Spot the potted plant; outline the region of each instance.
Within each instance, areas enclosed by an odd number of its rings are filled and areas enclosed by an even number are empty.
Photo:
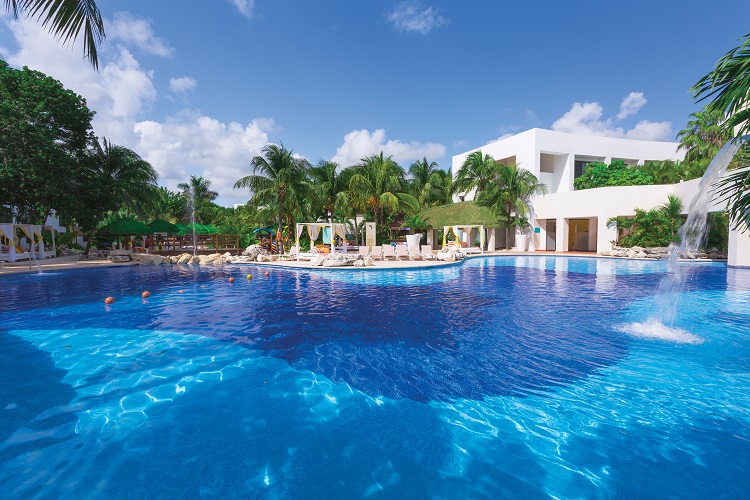
[[[517,215],[512,217],[512,224],[516,229],[516,235],[515,239],[516,243],[516,249],[520,251],[526,251],[528,240],[527,242],[527,237],[528,230],[531,226],[527,217],[525,216],[519,216]]]

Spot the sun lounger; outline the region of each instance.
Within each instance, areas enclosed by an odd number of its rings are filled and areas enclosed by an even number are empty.
[[[421,245],[421,254],[423,259],[433,259],[435,258],[431,245]]]
[[[396,260],[401,260],[402,257],[407,257],[405,258],[410,259],[410,257],[407,246],[405,245],[400,244],[395,246],[395,254]]]
[[[359,255],[363,257],[367,256],[370,252],[369,247],[365,246],[360,246],[358,250]]]
[[[461,249],[460,247],[460,252],[464,254],[471,254],[482,253],[482,249],[479,247],[462,247]]]
[[[389,244],[387,245],[383,245],[382,252],[382,259],[384,260],[391,257],[395,260],[396,258],[395,247]]]
[[[382,247],[378,245],[372,247],[370,254],[371,255],[373,259],[383,259]]]
[[[408,251],[410,260],[419,259],[423,259],[423,257],[421,253],[419,245],[411,245],[408,247]]]

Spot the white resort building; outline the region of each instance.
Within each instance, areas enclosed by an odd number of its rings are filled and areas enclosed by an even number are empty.
[[[687,209],[698,190],[699,179],[674,184],[599,188],[582,190],[574,190],[574,179],[582,174],[586,165],[592,161],[608,163],[620,159],[628,165],[642,164],[648,161],[683,160],[684,152],[678,150],[678,143],[647,141],[575,134],[535,128],[452,157],[452,170],[454,177],[470,153],[480,150],[500,163],[514,164],[531,172],[546,185],[548,194],[534,197],[531,204],[533,211],[529,219],[532,226],[529,250],[606,252],[612,249],[612,243],[617,237],[617,229],[607,227],[607,220],[615,216],[634,216],[636,208],[649,210],[665,203],[669,194],[678,195]],[[729,265],[750,266],[750,242],[747,233],[729,232]],[[487,250],[505,247],[505,231],[501,229],[488,230]],[[454,201],[467,201],[473,199],[474,192],[455,196]],[[710,210],[723,210],[723,206],[715,205]]]

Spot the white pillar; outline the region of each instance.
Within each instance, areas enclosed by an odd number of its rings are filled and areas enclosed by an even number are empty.
[[[568,220],[564,218],[556,218],[556,252],[568,252],[569,229]]]
[[[488,228],[487,230],[488,234],[487,243],[487,251],[494,251],[497,249],[496,240],[496,233],[497,229],[495,228]]]
[[[598,216],[596,241],[597,245],[596,252],[600,254],[605,251],[612,251],[612,244],[611,242],[617,239],[617,228],[613,227],[611,228],[607,226],[607,221],[611,216]]]
[[[740,230],[730,230],[728,242],[728,266],[745,267],[750,267],[750,231],[745,227]]]

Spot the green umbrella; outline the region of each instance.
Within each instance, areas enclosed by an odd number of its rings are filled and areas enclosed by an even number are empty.
[[[160,233],[175,234],[179,233],[180,229],[178,226],[162,219],[157,219],[147,224],[153,233]]]
[[[208,234],[219,234],[219,229],[213,225],[208,224],[210,225],[205,225],[205,227],[207,231]]]
[[[176,225],[178,228],[178,235],[185,235],[192,234],[192,229],[186,225],[178,223]]]
[[[101,233],[113,235],[147,235],[153,232],[148,226],[136,220],[124,218],[122,219],[116,220],[109,224],[101,228],[98,232]]]

